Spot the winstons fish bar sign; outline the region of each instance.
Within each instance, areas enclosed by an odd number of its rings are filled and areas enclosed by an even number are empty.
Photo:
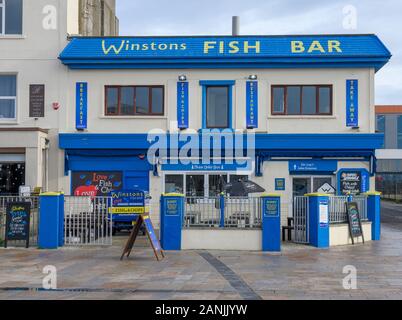
[[[348,67],[374,67],[378,71],[390,58],[390,53],[376,35],[317,35],[315,36],[255,36],[233,37],[224,36],[218,37],[126,37],[104,38],[73,38],[60,55],[60,60],[71,68],[181,68],[207,68],[211,67],[226,68],[259,67],[266,68],[289,67],[308,67],[329,66],[336,64]]]

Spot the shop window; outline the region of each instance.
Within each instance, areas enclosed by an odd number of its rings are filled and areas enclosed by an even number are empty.
[[[205,178],[204,175],[187,175],[186,178],[186,196],[189,197],[204,197]]]
[[[376,118],[376,132],[381,133],[386,133],[386,123],[385,119],[386,119],[385,115],[377,115]],[[382,145],[381,148],[385,148],[385,141],[386,137],[384,134],[384,140]]]
[[[208,86],[206,90],[207,90],[206,115],[206,128],[229,128],[230,124],[229,93],[229,86]]]
[[[0,163],[0,195],[14,195],[19,193],[19,188],[21,185],[25,185],[25,163]]]
[[[231,183],[239,181],[248,181],[248,176],[246,175],[230,175],[230,183]]]
[[[184,184],[183,179],[184,181],[184,176],[182,175],[166,175],[165,178],[165,192],[168,193],[178,193],[183,194],[184,192]]]
[[[5,119],[7,120],[16,118],[16,75],[0,75],[0,120]]]
[[[224,187],[227,182],[227,175],[209,175],[209,179],[208,177],[209,183],[209,197],[217,197],[224,191]]]
[[[164,88],[161,86],[105,86],[105,114],[108,116],[132,116],[136,115],[149,116],[159,116],[164,114]]]
[[[277,86],[272,86],[272,104],[271,109],[273,115],[332,115],[332,86],[328,85],[279,85]]]
[[[22,34],[22,6],[23,8],[22,0],[0,0],[0,35],[18,35]]]

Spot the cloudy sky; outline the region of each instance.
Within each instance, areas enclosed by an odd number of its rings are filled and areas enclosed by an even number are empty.
[[[330,1],[314,0],[209,0],[117,0],[118,16],[120,20],[120,35],[231,35],[231,16],[236,15],[240,16],[241,22],[240,34],[249,35],[295,34],[340,33],[376,33],[392,53],[393,57],[388,65],[379,71],[376,76],[376,104],[402,104],[402,0],[356,0],[352,1],[334,0]],[[351,11],[348,11],[351,5],[356,9],[356,29],[350,29],[351,25],[349,19]],[[349,29],[344,27],[345,21]]]

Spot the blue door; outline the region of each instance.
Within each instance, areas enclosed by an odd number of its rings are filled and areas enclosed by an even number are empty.
[[[145,192],[149,192],[149,171],[133,171],[135,172],[128,171],[130,172],[126,172],[125,176],[124,187],[125,190],[140,190]]]

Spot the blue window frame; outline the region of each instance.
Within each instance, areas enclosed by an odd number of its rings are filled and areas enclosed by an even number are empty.
[[[202,87],[202,129],[232,129],[233,124],[232,109],[232,101],[233,87],[235,84],[235,80],[207,80],[199,82]]]

